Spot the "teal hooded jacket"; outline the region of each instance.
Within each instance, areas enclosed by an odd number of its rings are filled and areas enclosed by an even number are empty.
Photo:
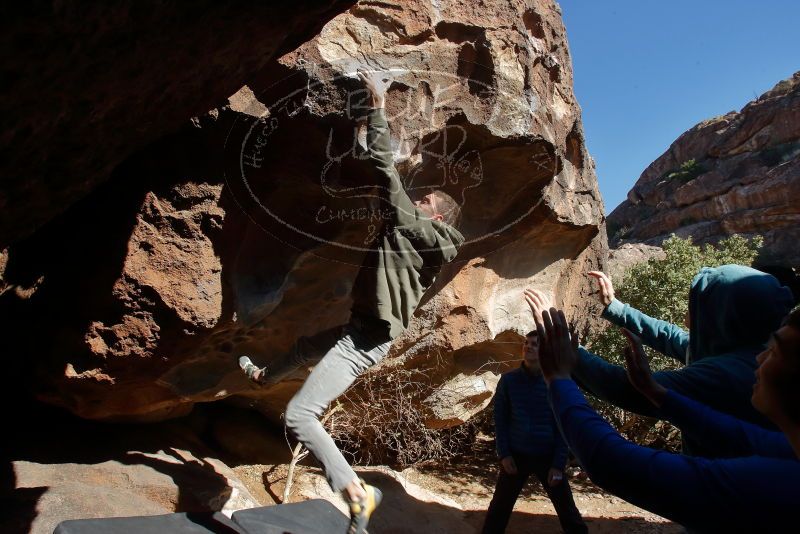
[[[681,369],[654,373],[655,380],[670,389],[724,413],[769,428],[774,426],[753,407],[750,401],[755,380],[756,358],[767,343],[770,333],[778,329],[783,319],[793,307],[791,290],[782,286],[774,276],[746,267],[731,264],[715,268],[704,268],[693,278],[689,299],[690,329],[688,333],[676,325],[650,317],[630,306],[615,300],[604,310],[603,317],[618,326],[626,328],[641,337],[644,344],[685,364]],[[576,381],[590,393],[625,410],[648,416],[661,417],[659,411],[632,387],[623,367],[611,364],[582,347],[579,351],[579,362],[573,374]],[[705,441],[702,447],[688,439],[684,443],[684,451],[695,455],[715,457],[725,456],[723,443],[716,446]]]

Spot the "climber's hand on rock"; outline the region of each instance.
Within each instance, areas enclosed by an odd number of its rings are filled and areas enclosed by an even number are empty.
[[[572,373],[578,362],[578,337],[573,327],[569,325],[563,312],[554,308],[541,311],[541,318],[535,318],[539,342],[540,352],[539,357],[543,378],[549,384],[556,379],[570,379]]]
[[[516,464],[512,456],[508,456],[501,459],[501,465],[506,474],[511,475],[515,475],[518,473],[517,469]]]
[[[601,304],[608,306],[613,301],[615,297],[613,285],[611,279],[604,273],[600,271],[591,271],[586,274],[596,280],[599,288],[597,295]]]
[[[367,71],[363,69],[358,69],[357,74],[358,78],[364,83],[365,87],[370,94],[373,109],[374,108],[383,108],[385,104],[385,94],[392,80],[383,73],[375,71]]]
[[[628,330],[623,328],[622,330],[628,341],[628,345],[624,350],[627,374],[630,382],[638,391],[657,407],[660,407],[664,401],[668,390],[653,378],[648,360],[641,342],[640,338]]]

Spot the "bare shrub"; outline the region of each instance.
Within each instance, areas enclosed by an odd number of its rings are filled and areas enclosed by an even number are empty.
[[[350,456],[354,462],[362,465],[379,464],[391,464],[403,467],[434,461],[446,461],[471,449],[478,428],[484,423],[486,410],[466,423],[449,429],[432,430],[425,426],[426,410],[423,401],[440,388],[431,384],[431,376],[436,368],[424,369],[408,369],[393,367],[378,370],[361,375],[354,384],[338,401],[345,406],[329,417],[326,428],[343,451]]]

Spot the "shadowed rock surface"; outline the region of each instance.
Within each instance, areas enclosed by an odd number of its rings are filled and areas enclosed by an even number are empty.
[[[250,3],[222,3],[205,0],[190,3],[133,1],[88,3],[68,0],[34,2],[5,7],[0,25],[0,59],[3,71],[0,137],[0,174],[4,179],[0,197],[0,248],[27,235],[108,179],[110,172],[128,156],[178,127],[190,117],[217,106],[276,58],[315,35],[326,21],[355,3],[351,0],[309,0]]]
[[[614,246],[622,242],[641,242],[657,246],[673,232],[681,237],[692,236],[696,243],[714,243],[734,233],[746,236],[763,235],[764,247],[757,261],[763,265],[794,267],[800,265],[800,253],[796,244],[800,236],[800,209],[796,200],[800,197],[800,71],[746,105],[742,110],[704,121],[681,135],[670,148],[644,171],[624,202],[608,216],[609,236]]]
[[[463,207],[465,244],[456,262],[445,268],[423,302],[407,332],[397,340],[385,365],[432,368],[431,384],[468,384],[477,377],[486,390],[455,397],[445,394],[431,397],[431,427],[456,424],[484,405],[495,384],[482,373],[497,373],[519,357],[519,344],[532,323],[520,292],[528,285],[548,290],[583,327],[589,319],[587,270],[601,268],[606,247],[602,205],[591,160],[584,146],[579,107],[573,94],[571,63],[560,12],[554,1],[531,2],[362,2],[328,22],[316,37],[262,69],[252,68],[253,77],[221,107],[188,121],[194,111],[182,110],[185,126],[140,150],[115,167],[104,184],[27,238],[3,251],[1,317],[15,335],[8,340],[8,354],[17,354],[15,374],[28,380],[39,398],[91,419],[151,421],[185,415],[195,403],[231,398],[277,419],[300,380],[289,380],[265,391],[250,385],[237,369],[236,358],[245,352],[261,364],[290,347],[297,338],[347,321],[352,284],[382,213],[372,190],[370,168],[360,155],[363,148],[363,91],[352,75],[355,68],[381,71],[393,80],[386,101],[396,164],[412,196],[435,185],[449,192]],[[162,114],[158,107],[137,109],[145,121]],[[435,405],[436,399],[461,408],[457,416]],[[114,166],[113,157],[97,168]]]
[[[247,413],[240,410],[197,410],[190,417],[152,425],[117,425],[79,419],[54,408],[17,399],[15,409],[7,415],[7,422],[14,430],[3,442],[0,452],[0,530],[5,534],[50,534],[61,521],[72,519],[159,515],[174,512],[202,513],[221,512],[229,516],[236,510],[254,507],[260,504],[233,470],[222,461],[208,432],[217,422],[240,418]]]

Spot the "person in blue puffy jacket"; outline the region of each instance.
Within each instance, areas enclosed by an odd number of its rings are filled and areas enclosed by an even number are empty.
[[[497,454],[500,462],[500,469],[494,493],[485,518],[482,534],[498,534],[505,531],[516,501],[531,475],[536,475],[554,507],[565,534],[585,534],[588,530],[575,504],[565,472],[569,451],[557,427],[547,399],[547,388],[540,371],[538,359],[538,334],[535,330],[527,333],[522,349],[523,361],[517,369],[504,373],[499,380],[494,399],[494,416]]]

